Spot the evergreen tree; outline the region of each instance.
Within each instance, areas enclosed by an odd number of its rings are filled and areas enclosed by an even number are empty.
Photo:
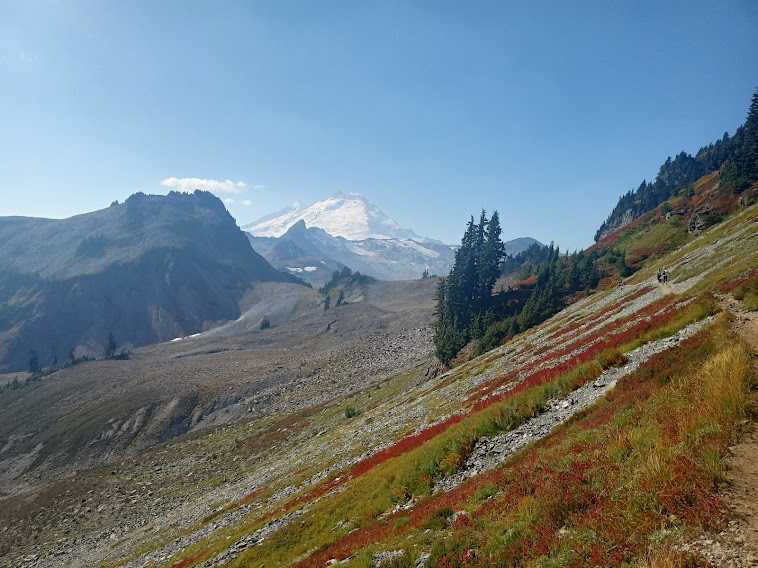
[[[478,302],[480,311],[485,311],[489,306],[493,286],[501,273],[500,270],[502,262],[505,257],[505,248],[504,243],[500,240],[501,230],[498,212],[494,211],[491,219],[486,223],[487,227],[485,237],[481,246],[480,262],[478,278]]]
[[[32,349],[29,353],[28,360],[28,369],[31,374],[34,374],[40,371],[40,367],[39,358],[38,354],[36,350]]]
[[[673,160],[669,157],[661,167],[654,183],[643,183],[635,190],[622,195],[614,209],[595,234],[596,241],[608,230],[617,226],[628,211],[635,218],[654,208],[683,188],[691,184],[704,175],[718,170],[720,182],[737,194],[758,180],[758,88],[753,95],[745,123],[737,129],[731,138],[726,131],[721,139],[700,149],[694,157],[682,151]]]
[[[744,124],[744,139],[738,160],[741,175],[750,183],[758,181],[758,87],[752,97],[751,103],[746,120]]]
[[[108,337],[108,341],[105,350],[105,359],[112,359],[115,355],[116,350],[117,346],[112,332],[109,332]]]
[[[435,349],[438,359],[447,364],[472,337],[481,337],[485,331],[496,319],[496,309],[492,297],[493,286],[500,274],[500,266],[505,256],[503,244],[500,239],[501,230],[498,213],[494,212],[491,221],[486,218],[486,211],[482,210],[478,225],[471,216],[455,258],[455,262],[449,276],[441,281],[438,286],[436,300],[437,304],[435,328]]]

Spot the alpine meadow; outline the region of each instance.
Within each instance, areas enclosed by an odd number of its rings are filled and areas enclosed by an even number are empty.
[[[476,3],[267,1],[86,3],[37,1],[0,4],[0,111],[3,127],[0,185],[0,568],[485,568],[665,568],[758,567],[758,89],[755,85],[758,9],[752,2],[617,5],[601,2]]]

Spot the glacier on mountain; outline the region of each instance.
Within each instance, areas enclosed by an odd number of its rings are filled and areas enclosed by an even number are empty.
[[[339,191],[329,197],[305,207],[298,202],[278,212],[265,216],[242,228],[257,237],[281,237],[298,221],[303,220],[308,227],[318,227],[335,237],[342,237],[351,241],[370,239],[381,239],[404,238],[425,241],[410,229],[401,226],[395,221],[387,216],[377,207],[371,203],[362,194],[343,191]]]

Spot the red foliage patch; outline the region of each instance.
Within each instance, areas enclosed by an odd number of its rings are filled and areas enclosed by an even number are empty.
[[[471,395],[463,402],[462,406],[466,408],[470,407],[475,401],[489,394],[498,388],[515,380],[518,376],[518,371],[512,371],[506,374],[498,376],[477,386],[477,387],[470,389],[466,393]]]
[[[620,345],[632,339],[638,334],[663,324],[673,316],[673,309],[650,320],[642,320],[622,333],[617,334],[609,339],[595,343],[576,356],[555,366],[541,369],[528,376],[517,385],[505,392],[475,403],[469,413],[453,415],[443,421],[428,427],[417,433],[403,438],[388,448],[382,450],[363,460],[341,475],[324,481],[306,493],[289,501],[279,511],[285,511],[321,496],[350,480],[361,475],[383,462],[413,449],[434,437],[452,425],[459,422],[468,416],[490,406],[496,402],[529,388],[543,384],[569,371],[577,365],[592,359],[600,351]],[[649,311],[656,312],[661,306],[665,306],[671,301],[667,298],[662,298],[633,315],[615,322],[615,327],[619,327],[631,319],[643,316]],[[532,365],[560,356],[564,350],[544,357]],[[580,344],[585,344],[593,339],[583,338]],[[504,382],[510,379],[510,374],[500,378]],[[567,352],[568,354],[575,349],[571,346]],[[605,327],[597,332],[604,333]]]
[[[568,333],[580,327],[584,326],[589,327],[599,320],[611,315],[616,315],[609,312],[617,312],[622,310],[624,305],[642,296],[652,290],[653,288],[649,286],[642,287],[632,294],[617,301],[589,317],[577,322],[568,328],[562,329],[550,336],[547,340],[553,340],[560,336]]]
[[[502,483],[504,479],[503,470],[493,470],[469,480],[454,490],[434,497],[428,501],[408,511],[402,511],[388,516],[382,522],[366,526],[350,532],[337,540],[326,548],[295,564],[295,568],[319,568],[325,566],[331,558],[344,559],[352,555],[356,550],[387,538],[392,534],[404,532],[410,528],[418,526],[430,518],[433,513],[443,507],[458,507],[470,498],[478,491],[494,483]],[[399,516],[409,516],[411,521],[398,528],[395,527],[395,522]],[[472,523],[467,515],[466,520],[462,520],[458,526],[459,529]]]
[[[518,288],[519,287],[532,287],[536,285],[537,283],[537,275],[535,274],[517,283]]]
[[[568,562],[568,566],[618,566],[631,560],[646,549],[649,534],[668,520],[667,515],[672,514],[693,526],[712,526],[719,518],[721,506],[710,477],[690,457],[680,456],[672,464],[673,477],[650,489],[665,507],[663,511],[636,511],[632,531],[624,515],[631,505],[624,494],[625,464],[608,458],[603,438],[564,443],[574,435],[566,428],[544,440],[541,448],[530,447],[517,463],[472,477],[453,491],[436,495],[411,510],[400,511],[374,524],[354,530],[295,565],[301,568],[325,566],[330,559],[346,559],[360,549],[420,525],[442,506],[460,510],[481,489],[495,484],[503,492],[479,506],[473,517],[458,515],[447,540],[461,543],[458,549],[440,557],[438,566],[526,565],[532,560],[549,553],[564,526],[574,527],[595,535],[596,542],[586,543],[583,550]],[[607,422],[621,411],[639,404],[664,386],[658,379],[663,375],[679,372],[703,360],[707,352],[708,332],[702,332],[682,342],[682,350],[665,351],[654,356],[607,395],[603,401],[577,422],[577,430],[585,432]],[[498,552],[501,556],[477,555],[477,549],[471,547],[470,542],[478,543],[486,550],[486,535],[477,532],[491,518],[502,518],[515,511],[524,498],[530,498],[539,511],[532,525],[516,529],[514,545]],[[661,416],[662,426],[675,430],[681,415]],[[394,524],[399,516],[409,516],[411,521],[398,528]]]
[[[667,296],[657,300],[640,310],[623,318],[620,318],[598,329],[590,335],[582,337],[573,343],[560,349],[554,350],[533,363],[532,366],[536,366],[543,363],[569,354],[594,341],[600,337],[622,327],[628,323],[639,318],[644,318],[655,313],[671,304],[671,298]]]
[[[240,504],[244,504],[248,503],[258,495],[261,491],[262,490],[258,489],[246,495],[240,500]]]
[[[507,391],[480,401],[473,405],[472,412],[483,410],[491,405],[526,389],[542,385],[568,372],[577,366],[591,360],[602,351],[620,346],[651,330],[666,324],[675,315],[676,311],[672,306],[657,315],[640,321],[621,332],[611,335],[605,339],[594,341],[583,350],[569,359],[551,367],[545,367],[529,375],[517,385]],[[558,357],[573,352],[576,345],[572,345],[564,350]],[[667,300],[665,297],[660,300]],[[652,308],[653,304],[647,307]]]
[[[750,280],[758,277],[758,266],[742,273],[738,276],[721,284],[719,288],[719,293],[728,293]]]
[[[196,562],[209,552],[209,550],[203,550],[203,551],[194,556],[185,558],[178,562],[170,566],[170,568],[183,568],[187,566]]]
[[[404,437],[391,446],[382,450],[366,458],[339,475],[323,481],[306,493],[292,499],[273,512],[257,520],[256,523],[266,520],[278,513],[286,511],[322,496],[350,480],[360,476],[386,460],[396,457],[417,447],[439,434],[450,426],[463,420],[467,414],[455,414],[443,421],[428,427],[415,434]]]

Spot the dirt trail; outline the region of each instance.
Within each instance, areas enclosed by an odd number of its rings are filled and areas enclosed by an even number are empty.
[[[658,285],[661,291],[664,295],[673,294],[680,294],[688,290],[692,282],[687,281],[685,282],[675,282],[659,283]]]
[[[729,460],[727,477],[729,485],[722,495],[725,503],[735,518],[729,523],[729,527],[714,539],[704,539],[698,547],[702,555],[718,566],[758,566],[758,429],[754,421],[738,444],[730,448],[732,454]],[[739,302],[730,295],[718,298],[720,307],[731,312],[734,329],[741,338],[751,346],[756,357],[758,357],[758,313],[743,311]],[[758,359],[754,359],[753,364],[754,373],[758,373]]]
[[[758,429],[754,423],[750,432],[747,433],[741,442],[732,448],[733,455],[730,461],[730,476],[731,487],[725,495],[728,504],[745,530],[745,548],[754,554],[758,566]],[[720,301],[721,307],[729,310],[733,315],[733,327],[740,337],[751,346],[755,356],[758,357],[758,313],[742,311],[739,301],[728,295]],[[753,358],[753,372],[758,374],[758,359]]]

